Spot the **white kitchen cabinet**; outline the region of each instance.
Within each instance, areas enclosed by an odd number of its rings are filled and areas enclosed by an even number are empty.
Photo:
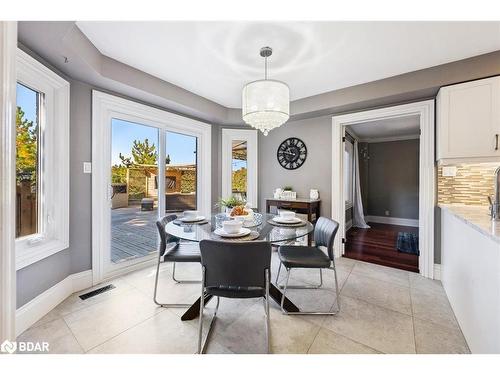
[[[500,159],[500,77],[495,77],[462,83],[441,88],[438,93],[436,110],[437,116],[437,160],[443,163],[469,161],[495,161]]]

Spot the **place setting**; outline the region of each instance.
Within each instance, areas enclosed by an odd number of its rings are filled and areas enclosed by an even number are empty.
[[[297,217],[295,212],[286,210],[280,210],[278,215],[268,220],[267,222],[272,225],[282,227],[301,227],[306,225],[307,223],[303,220]]]
[[[217,228],[210,234],[213,239],[229,241],[249,241],[257,239],[259,237],[259,233],[250,229],[250,228],[243,227],[244,221],[236,219],[230,219],[222,222],[220,227]]]
[[[209,222],[204,215],[200,215],[199,211],[193,210],[187,210],[185,211],[184,211],[182,216],[174,220],[173,223],[180,226],[183,225],[201,225],[208,224]]]

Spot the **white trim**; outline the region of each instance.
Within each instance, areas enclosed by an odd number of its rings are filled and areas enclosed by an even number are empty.
[[[434,279],[437,280],[441,280],[441,264],[434,264]]]
[[[16,76],[15,71],[15,63],[17,43],[17,22],[0,21],[0,155],[0,341],[15,339],[16,276],[15,263],[15,139]]]
[[[258,130],[248,129],[236,129],[222,128],[222,143],[221,147],[222,153],[221,159],[222,173],[222,197],[226,198],[232,195],[232,141],[235,140],[247,141],[247,201],[254,207],[258,207],[258,134]]]
[[[347,221],[346,226],[346,232],[350,229],[352,228],[353,220],[352,222],[352,218],[351,220]]]
[[[415,227],[419,227],[419,220],[417,219],[412,219],[392,217],[382,216],[376,216],[369,215],[365,216],[365,222],[370,222],[388,224],[406,226]]]
[[[91,287],[92,285],[92,271],[89,270],[70,275],[61,281],[39,295],[21,307],[16,312],[16,336],[21,334],[72,294]]]
[[[340,223],[339,235],[334,242],[336,256],[340,257],[344,251],[342,240],[345,236],[345,200],[343,196],[343,144],[342,140],[345,130],[345,126],[373,121],[414,115],[418,115],[420,120],[420,130],[419,195],[419,218],[421,224],[419,228],[419,243],[420,247],[419,268],[421,275],[433,279],[434,267],[434,227],[435,187],[434,136],[434,100],[424,101],[336,116],[332,117],[332,218]]]
[[[359,142],[370,143],[377,143],[388,142],[399,141],[410,140],[419,139],[421,135],[417,134],[413,134],[415,135],[395,136],[391,137],[375,138],[368,138],[360,139]]]
[[[42,232],[37,234],[16,239],[16,269],[20,269],[25,267],[69,247],[69,149],[70,87],[68,82],[18,48],[16,59],[16,70],[17,80],[31,88],[44,94],[44,103],[40,125],[43,136],[41,153],[41,188],[39,192],[40,209],[39,222]]]
[[[102,92],[93,90],[92,95],[92,163],[93,167],[92,176],[92,264],[94,285],[98,283],[104,279],[126,273],[134,269],[142,267],[157,256],[153,254],[134,260],[117,264],[112,264],[104,259],[109,258],[110,230],[110,201],[108,195],[108,185],[110,178],[109,170],[111,159],[110,149],[111,141],[111,118],[117,118],[149,126],[160,129],[160,142],[166,131],[171,131],[194,136],[198,138],[197,154],[198,166],[197,193],[197,203],[198,209],[204,216],[210,216],[211,210],[211,125],[181,116],[162,110]],[[163,147],[159,152],[159,160],[162,160]]]

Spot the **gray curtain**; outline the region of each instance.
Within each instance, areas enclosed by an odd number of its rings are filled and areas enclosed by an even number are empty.
[[[359,141],[355,140],[353,150],[353,185],[352,183],[353,191],[353,226],[360,228],[371,228],[366,223],[364,217],[364,213],[361,192],[360,180],[359,171],[359,163],[358,142]]]

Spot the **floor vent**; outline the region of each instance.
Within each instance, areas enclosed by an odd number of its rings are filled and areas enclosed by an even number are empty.
[[[113,289],[116,287],[112,284],[110,284],[105,286],[89,292],[81,295],[79,297],[81,300],[85,300]]]

